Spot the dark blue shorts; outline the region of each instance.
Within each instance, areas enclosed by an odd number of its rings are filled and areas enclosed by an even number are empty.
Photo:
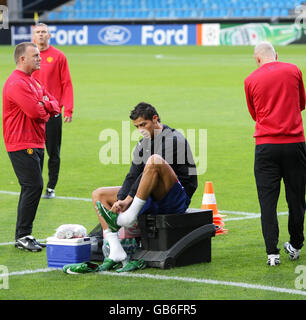
[[[150,196],[147,200],[144,206],[138,215],[145,214],[171,214],[184,213],[187,209],[191,201],[184,188],[178,180],[173,186],[165,196],[159,201],[155,200]]]

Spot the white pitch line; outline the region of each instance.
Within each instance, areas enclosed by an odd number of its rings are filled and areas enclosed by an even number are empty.
[[[14,242],[3,242],[5,243],[0,243],[0,246],[10,245],[14,245],[16,243]],[[47,240],[45,239],[35,239],[39,242],[44,242]]]
[[[0,243],[0,246],[13,245],[16,243],[14,242],[3,242],[5,243]]]
[[[56,199],[68,200],[81,201],[92,202],[92,199],[90,198],[82,198],[76,197],[56,196]],[[4,194],[11,195],[19,196],[20,194],[20,192],[14,192],[2,190],[0,190],[0,194]],[[107,188],[114,188],[112,187],[104,187]],[[117,187],[119,186],[114,186]]]
[[[220,210],[219,209],[219,213],[227,213],[231,214],[240,215],[249,216],[253,218],[256,214],[257,217],[258,213],[253,213],[236,211]],[[62,196],[56,196],[55,199],[67,200],[82,201],[91,202],[92,200],[93,199],[87,198],[72,197]],[[14,192],[10,191],[0,190],[0,194],[3,194],[19,196],[21,194],[18,192]],[[107,188],[120,187],[118,186],[114,186],[112,187],[105,187]],[[233,219],[235,219],[234,217]],[[239,220],[241,220],[240,218]]]
[[[193,278],[185,277],[169,276],[159,275],[145,274],[125,273],[121,273],[117,274],[110,272],[100,272],[100,274],[110,275],[115,276],[119,276],[137,278],[144,278],[156,280],[170,280],[186,282],[199,283],[218,285],[231,286],[244,288],[261,290],[292,294],[302,295],[306,296],[306,291],[292,289],[277,287],[253,284],[240,282],[224,281],[209,279]]]
[[[158,275],[146,274],[124,273],[118,273],[103,271],[105,272],[99,272],[100,275],[110,276],[125,277],[135,278],[146,279],[169,281],[175,281],[195,283],[214,285],[219,285],[236,287],[250,289],[269,291],[280,293],[300,295],[306,296],[306,291],[285,288],[268,286],[241,282],[225,281],[209,279],[196,278],[186,277],[170,276]],[[5,274],[0,274],[0,278],[10,276],[19,276],[38,273],[44,273],[59,270],[61,270],[56,268],[47,268],[43,269],[29,270],[17,271]]]
[[[218,210],[219,213],[228,213],[236,215],[243,215],[241,214],[249,216],[258,215],[258,213],[251,213],[247,212],[235,211],[222,210]]]
[[[57,199],[67,200],[71,200],[80,201],[92,202],[92,199],[88,198],[82,198],[72,197],[56,196]]]
[[[17,195],[21,194],[19,192],[5,191],[1,191],[0,189],[0,194],[16,195]]]
[[[239,217],[233,218],[223,219],[224,222],[233,221],[246,220],[251,219],[255,219],[260,218],[261,215],[259,214],[254,214],[254,215]],[[5,243],[0,243],[0,246],[10,245],[14,245],[16,243],[14,242],[3,242]],[[277,214],[279,216],[288,215],[288,212],[281,212]],[[46,239],[41,239],[39,240],[36,241],[42,242],[46,241]]]
[[[242,215],[242,217],[230,218],[226,218],[222,220],[224,221],[235,221],[251,219],[255,219],[260,218],[260,214],[258,213],[253,213],[236,211],[220,210],[219,209],[219,213],[225,213],[237,215]],[[66,200],[81,201],[91,202],[92,200],[93,199],[87,198],[70,197],[60,196],[56,196],[55,200],[56,199]],[[0,190],[0,194],[4,194],[11,195],[19,196],[20,192],[14,192],[10,191]],[[6,242],[4,243],[0,243],[0,246],[9,245],[11,245],[15,243],[13,242]],[[277,214],[280,215],[286,215],[289,213],[287,212],[281,212]],[[41,239],[43,240],[38,240],[41,241],[45,241],[45,239]],[[111,188],[113,187],[109,187],[107,188]],[[116,186],[114,187],[119,187],[117,186]]]
[[[7,273],[1,273],[0,275],[0,279],[1,277],[14,276],[19,275],[19,276],[23,275],[39,273],[54,271],[59,270],[55,268],[43,268],[45,269],[28,270],[18,271]]]
[[[260,218],[261,216],[261,214],[252,214],[254,215],[249,215],[241,217],[233,218],[223,219],[223,221],[235,221],[242,220],[253,219]],[[288,212],[281,212],[277,213],[277,217],[278,216],[288,215]]]
[[[85,198],[71,197],[70,197],[56,196],[57,199],[68,200],[83,201],[90,202],[93,201],[89,198]],[[18,196],[21,194],[19,192],[15,192],[7,191],[0,190],[0,194],[4,194]]]

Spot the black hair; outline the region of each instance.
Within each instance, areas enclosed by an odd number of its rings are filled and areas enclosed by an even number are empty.
[[[140,102],[139,104],[134,107],[130,114],[130,118],[131,120],[135,120],[140,117],[141,117],[146,120],[152,120],[154,115],[157,115],[158,117],[158,122],[160,122],[160,118],[155,108],[150,104],[144,102]]]

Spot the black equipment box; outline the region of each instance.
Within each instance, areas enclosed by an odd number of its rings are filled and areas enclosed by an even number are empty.
[[[135,252],[132,259],[144,259],[148,266],[166,269],[176,266],[182,266],[191,264],[211,261],[211,237],[215,235],[216,227],[213,223],[213,210],[189,209],[183,214],[149,215],[141,215],[138,219],[138,225],[142,232],[141,241],[142,247]]]
[[[204,225],[213,223],[212,210],[189,209],[183,214],[176,214],[154,215],[149,214],[138,216],[138,225],[142,233],[141,238],[142,247],[146,250],[163,251],[170,249],[176,242],[189,233],[199,227]]]
[[[211,237],[215,236],[216,227],[213,223],[213,210],[194,209],[190,208],[183,214],[149,215],[142,215],[138,217],[138,225],[142,233],[140,241],[141,246],[132,256],[133,260],[144,259],[148,267],[155,267],[164,269],[168,269],[177,266],[182,266],[211,261]],[[103,239],[103,235],[100,223],[89,234],[95,241],[94,246],[92,243],[92,260],[103,261],[104,257],[102,251]]]

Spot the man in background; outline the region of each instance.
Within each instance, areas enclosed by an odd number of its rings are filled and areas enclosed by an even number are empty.
[[[41,59],[41,68],[33,73],[34,77],[44,84],[46,90],[58,100],[61,111],[64,106],[64,122],[70,123],[72,121],[73,105],[73,87],[66,57],[62,52],[49,44],[49,40],[51,37],[47,24],[39,23],[33,27],[33,42],[37,45],[40,52]],[[47,199],[55,198],[55,188],[58,180],[60,167],[60,154],[62,134],[62,117],[60,113],[54,117],[50,118],[46,125],[46,148],[49,156],[48,165],[48,175],[49,179],[44,197]]]
[[[259,201],[260,201],[262,230],[268,256],[267,264],[271,266],[280,265],[279,249],[277,248],[279,233],[277,214],[277,204],[280,191],[280,183],[283,178],[289,211],[288,226],[290,241],[284,244],[284,248],[292,261],[299,258],[304,239],[303,230],[304,226],[305,204],[306,160],[306,152],[305,141],[301,111],[305,109],[305,91],[301,72],[297,66],[289,63],[278,62],[276,53],[272,45],[266,41],[255,46],[254,58],[259,67],[245,79],[245,93],[249,111],[256,124],[254,136],[256,140],[254,169]]]
[[[40,68],[40,54],[36,45],[30,42],[23,42],[16,46],[14,55],[16,64],[16,68],[7,80],[3,88],[3,133],[5,145],[15,173],[21,186],[21,191],[18,204],[16,230],[15,235],[15,246],[20,249],[24,249],[35,252],[41,251],[42,247],[31,234],[34,220],[42,192],[43,186],[42,170],[43,166],[45,141],[45,124],[49,119],[60,112],[57,100],[47,92],[41,83],[32,77],[32,73]]]

